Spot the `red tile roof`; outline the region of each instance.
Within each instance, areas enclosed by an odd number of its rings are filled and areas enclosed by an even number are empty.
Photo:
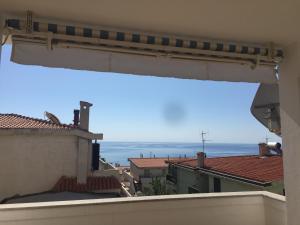
[[[76,128],[72,125],[58,124],[56,124],[50,121],[39,119],[24,116],[16,114],[0,114],[0,129],[15,128],[23,128],[23,129],[27,128],[31,129],[36,128],[46,129],[44,128],[51,129],[69,129]]]
[[[204,168],[212,172],[216,172],[238,177],[264,183],[283,180],[283,164],[282,157],[280,156],[258,157],[260,156],[234,156],[230,157],[205,158],[204,164]],[[188,167],[197,168],[197,159],[196,159],[179,162],[173,161],[173,163]]]
[[[129,158],[128,160],[138,167],[141,168],[164,168],[168,167],[168,163],[166,161],[170,160],[174,160],[178,161],[190,159],[192,158],[170,158],[164,157],[162,158]]]
[[[88,177],[87,179],[87,183],[85,184],[81,184],[77,183],[77,178],[75,177],[70,177],[62,176],[58,181],[53,188],[52,191],[59,192],[63,192],[67,191],[72,192],[87,192],[96,191],[103,190],[101,191],[107,190],[111,190],[120,189],[121,185],[119,181],[114,177]]]

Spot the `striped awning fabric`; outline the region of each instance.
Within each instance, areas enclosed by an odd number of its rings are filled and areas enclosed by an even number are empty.
[[[265,45],[233,42],[163,34],[118,29],[107,27],[82,25],[78,24],[55,22],[48,20],[32,18],[27,16],[27,19],[7,19],[4,35],[11,35],[13,44],[11,60],[17,63],[28,65],[39,65],[49,67],[120,73],[166,77],[173,77],[190,79],[244,82],[276,83],[277,79],[274,68],[283,59],[283,52],[281,48],[271,44]]]
[[[52,23],[39,22],[33,20],[29,25],[27,20],[13,19],[6,19],[6,27],[14,29],[13,35],[37,39],[49,38],[49,33],[54,34],[51,37],[52,45],[59,41],[103,46],[110,46],[115,48],[130,49],[131,51],[138,50],[144,52],[144,54],[168,54],[176,56],[177,54],[181,57],[191,58],[193,57],[209,57],[218,61],[222,58],[229,60],[242,61],[247,61],[257,63],[257,59],[262,64],[275,64],[279,62],[283,56],[283,52],[281,48],[276,48],[269,45],[266,46],[213,40],[206,40],[194,38],[188,38],[165,35],[157,34],[152,34],[104,28],[100,28],[96,29],[91,27]]]

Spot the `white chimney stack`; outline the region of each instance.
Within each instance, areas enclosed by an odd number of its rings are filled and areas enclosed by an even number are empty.
[[[199,165],[196,165],[200,168],[203,168],[204,167],[205,153],[203,152],[198,152],[197,155],[197,164]]]
[[[92,105],[92,104],[87,102],[81,101],[80,102],[80,123],[79,127],[84,130],[89,130],[89,109]]]

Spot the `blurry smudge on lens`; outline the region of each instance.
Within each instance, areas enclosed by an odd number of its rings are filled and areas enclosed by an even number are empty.
[[[170,103],[165,104],[163,111],[163,115],[166,122],[171,125],[178,125],[184,121],[186,114],[185,109],[182,104],[174,102],[170,102]]]

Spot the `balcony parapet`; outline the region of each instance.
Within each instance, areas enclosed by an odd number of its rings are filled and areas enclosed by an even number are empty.
[[[115,225],[119,224],[128,225],[136,224],[151,225],[164,225],[166,224],[179,225],[187,224],[192,225],[206,224],[215,225],[285,225],[286,212],[285,197],[267,192],[237,192],[233,193],[218,193],[196,194],[174,195],[139,197],[123,198],[88,200],[34,203],[0,205],[0,224],[33,225],[69,224],[76,225],[85,224],[96,225]]]

